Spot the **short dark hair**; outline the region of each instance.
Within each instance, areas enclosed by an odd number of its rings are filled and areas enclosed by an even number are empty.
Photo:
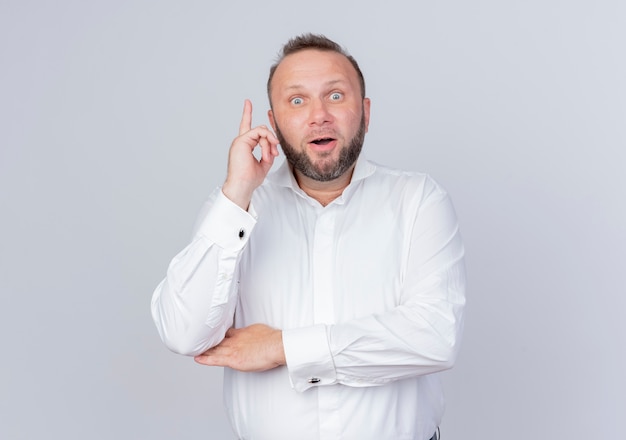
[[[361,70],[356,60],[343,48],[335,42],[320,34],[307,33],[295,37],[291,39],[284,45],[279,53],[277,60],[271,67],[267,84],[267,92],[271,105],[271,82],[277,68],[284,58],[292,54],[305,50],[314,50],[336,52],[346,57],[350,62],[356,71],[360,84],[362,98],[365,98],[365,81]]]

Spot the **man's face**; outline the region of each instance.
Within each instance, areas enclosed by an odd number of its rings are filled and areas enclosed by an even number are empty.
[[[370,100],[361,98],[360,84],[356,71],[347,58],[335,52],[312,50],[305,50],[285,57],[276,70],[271,83],[271,97],[272,108],[268,115],[287,159],[297,172],[317,181],[328,181],[336,179],[351,169],[360,152],[369,121]]]

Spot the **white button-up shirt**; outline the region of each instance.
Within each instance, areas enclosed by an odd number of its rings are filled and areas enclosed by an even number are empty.
[[[224,393],[227,410],[234,429],[240,439],[394,439],[430,439],[440,422],[444,405],[437,372],[452,367],[459,346],[464,304],[464,252],[454,211],[447,193],[427,175],[394,170],[376,165],[361,158],[357,162],[350,184],[340,197],[325,207],[305,194],[298,186],[286,162],[255,191],[248,212],[242,210],[216,189],[201,213],[192,242],[171,261],[165,280],[157,287],[152,300],[152,314],[162,339],[173,352],[196,355],[219,343],[230,326],[243,327],[259,322],[282,330],[287,366],[252,374],[225,368]]]

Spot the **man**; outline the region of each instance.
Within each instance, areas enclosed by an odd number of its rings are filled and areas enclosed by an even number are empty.
[[[230,147],[227,176],[222,188],[214,191],[200,216],[194,239],[171,263],[164,281],[157,287],[152,300],[153,317],[164,343],[175,352],[192,356],[203,365],[225,366],[224,398],[233,428],[240,439],[432,439],[443,413],[443,399],[437,372],[451,367],[458,351],[464,302],[463,249],[454,212],[447,194],[428,175],[391,170],[359,157],[370,118],[370,100],[366,98],[363,76],[356,62],[335,43],[322,36],[307,34],[288,41],[268,80],[270,130],[267,126],[251,127],[252,105],[246,100],[238,136]],[[268,174],[281,144],[287,160],[277,171]],[[260,146],[261,156],[258,161],[252,153]]]

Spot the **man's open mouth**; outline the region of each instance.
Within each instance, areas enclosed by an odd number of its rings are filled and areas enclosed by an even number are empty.
[[[310,142],[317,145],[326,145],[335,140],[334,138],[320,138],[312,141]]]

